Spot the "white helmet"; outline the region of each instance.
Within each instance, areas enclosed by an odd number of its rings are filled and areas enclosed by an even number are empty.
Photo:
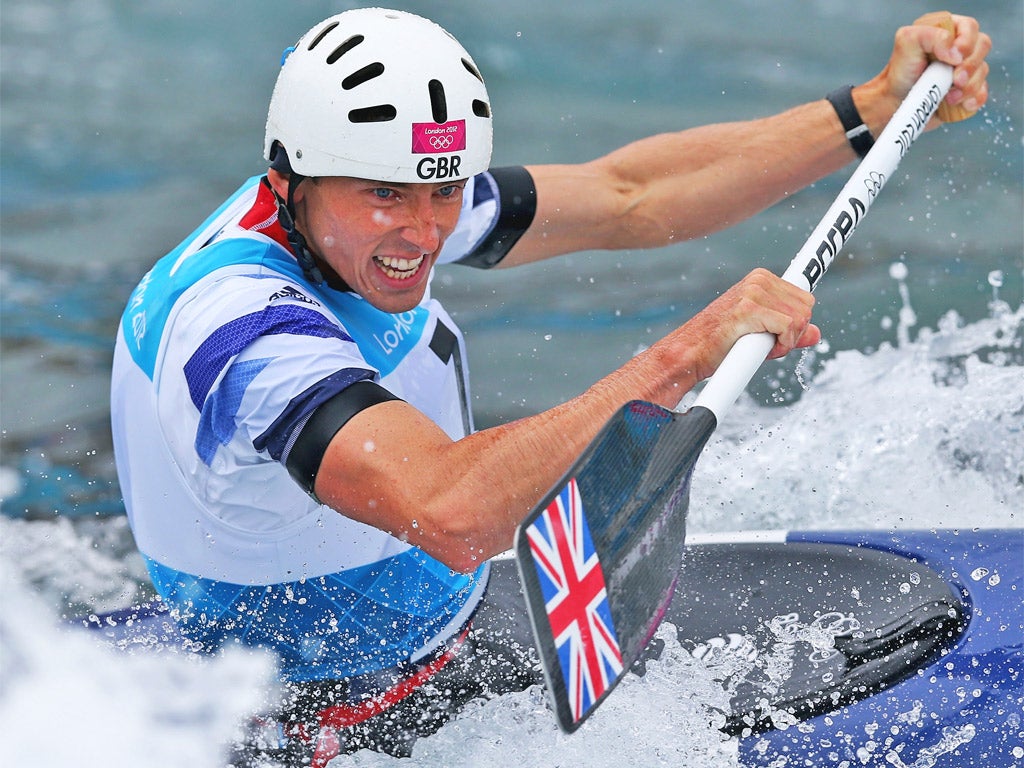
[[[264,156],[303,176],[342,176],[407,183],[466,179],[488,167],[492,148],[492,122],[488,97],[481,75],[469,54],[450,34],[432,21],[401,11],[371,8],[347,11],[325,20],[308,32],[285,56],[271,99],[266,128]],[[277,158],[278,143],[284,148],[287,158]]]

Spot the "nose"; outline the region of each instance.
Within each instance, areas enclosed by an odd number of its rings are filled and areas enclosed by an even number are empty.
[[[438,219],[431,196],[423,196],[415,195],[409,206],[407,220],[403,227],[403,237],[422,253],[432,253],[440,246],[441,236]]]

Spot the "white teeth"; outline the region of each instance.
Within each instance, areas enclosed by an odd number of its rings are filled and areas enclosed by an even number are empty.
[[[382,267],[387,275],[393,279],[402,279],[411,277],[423,262],[425,255],[422,254],[416,258],[412,259],[398,258],[387,256],[375,257],[376,262]]]

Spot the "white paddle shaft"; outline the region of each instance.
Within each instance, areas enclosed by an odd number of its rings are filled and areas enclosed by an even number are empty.
[[[784,273],[782,279],[811,292],[865,215],[884,185],[912,144],[922,132],[952,85],[952,66],[933,61],[925,70],[865,157]],[[715,373],[707,382],[693,405],[711,409],[719,423],[767,357],[775,343],[775,336],[769,332],[746,335],[738,340]]]

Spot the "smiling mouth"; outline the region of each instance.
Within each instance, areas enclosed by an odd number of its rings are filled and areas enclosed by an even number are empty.
[[[425,254],[412,259],[398,258],[387,256],[378,257],[374,255],[374,262],[389,278],[399,280],[408,279],[417,273],[425,258]]]

